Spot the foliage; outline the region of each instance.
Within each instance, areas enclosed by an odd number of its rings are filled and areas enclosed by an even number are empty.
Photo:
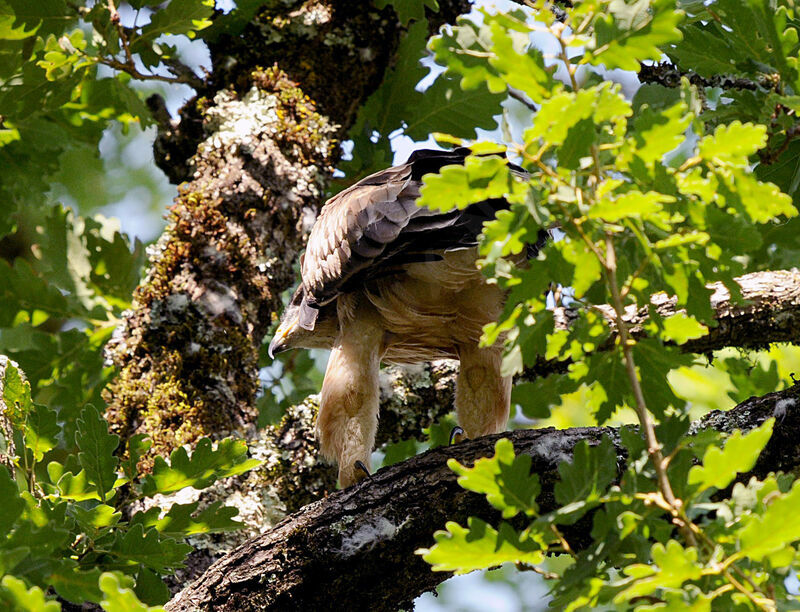
[[[220,478],[240,473],[259,464],[248,458],[244,442],[224,439],[214,448],[209,440],[203,440],[190,458],[182,448],[172,454],[169,465],[162,458],[152,474],[140,474],[135,463],[146,441],[139,438],[130,441],[130,456],[122,467],[114,453],[119,443],[118,436],[108,433],[108,426],[95,407],[88,403],[79,414],[74,444],[59,439],[58,413],[30,400],[30,386],[14,362],[3,357],[0,382],[4,406],[18,407],[11,422],[17,453],[13,458],[14,474],[0,464],[0,490],[4,499],[0,514],[0,549],[2,553],[0,599],[10,606],[19,606],[18,597],[33,601],[48,589],[76,604],[89,601],[112,606],[126,605],[141,610],[140,600],[150,604],[165,603],[170,593],[159,577],[180,568],[192,547],[180,541],[188,535],[237,529],[236,509],[214,504],[197,513],[198,503],[172,505],[165,514],[159,506],[136,510],[139,500],[158,494],[169,494],[188,487],[203,489]]]
[[[122,465],[115,454],[120,438],[108,432],[107,424],[95,407],[86,404],[78,416],[73,443],[61,437],[65,429],[57,412],[31,400],[31,386],[14,362],[4,358],[0,362],[1,413],[11,416],[12,437],[18,451],[12,459],[13,475],[5,465],[0,465],[0,492],[4,499],[0,512],[0,550],[3,560],[0,564],[0,601],[15,609],[59,609],[58,604],[43,597],[49,592],[76,604],[91,600],[107,609],[148,609],[145,604],[164,604],[170,594],[160,577],[180,568],[192,547],[182,541],[186,536],[235,529],[241,525],[232,519],[238,511],[216,503],[198,512],[198,502],[172,505],[166,513],[157,505],[141,510],[139,501],[157,494],[167,495],[190,486],[200,490],[225,477],[249,470],[260,462],[248,459],[245,443],[226,438],[213,447],[209,440],[203,440],[190,457],[183,448],[173,452],[169,464],[161,458],[151,475],[138,473],[137,458],[148,442],[140,436],[129,441],[129,457]]]
[[[529,11],[472,14],[428,41],[427,14],[438,9],[437,0],[374,0],[379,10],[391,5],[406,28],[394,67],[364,106],[352,131],[353,157],[341,166],[349,183],[392,162],[392,140],[399,134],[457,145],[499,125],[503,143],[471,142],[475,157],[428,180],[422,198],[440,208],[502,195],[513,204],[485,228],[481,251],[484,272],[511,294],[500,321],[486,329],[485,342],[505,341],[504,371],[515,374],[541,356],[571,360],[567,373],[517,386],[513,395],[528,417],[540,419],[578,397],[600,424],[632,408],[645,436],[622,430],[629,463],[618,470],[612,441],[576,447],[572,462],[561,466],[554,493],[560,508],[545,515],[539,510],[540,481],[507,440],[498,442],[495,456],[469,467],[452,463],[463,487],[484,494],[502,518],[494,525],[473,517],[465,527],[449,522],[423,554],[435,569],[460,573],[511,561],[553,579],[554,606],[566,608],[612,605],[625,609],[767,607],[790,600],[783,578],[797,570],[799,487],[781,473],[735,483],[750,469],[771,435],[771,421],[752,432],[723,438],[689,436],[687,399],[670,381],[700,362],[677,347],[714,327],[706,283],[720,280],[737,296],[735,276],[744,272],[795,265],[800,254],[798,109],[798,16],[793,2],[638,0],[587,0],[562,9],[534,0]],[[130,0],[126,3],[0,0],[0,344],[2,363],[0,413],[11,423],[12,439],[0,438],[0,461],[13,445],[12,471],[0,466],[0,604],[11,609],[58,610],[54,596],[76,603],[90,600],[109,610],[146,609],[168,598],[161,577],[179,567],[188,551],[184,536],[236,528],[233,510],[216,504],[201,510],[197,503],[135,511],[134,503],[156,494],[203,486],[253,466],[241,441],[201,442],[191,454],[181,448],[145,476],[136,461],[149,442],[138,436],[126,441],[125,458],[101,417],[102,391],[113,372],[103,364],[102,347],[111,338],[141,273],[145,250],[108,218],[83,216],[53,199],[65,191],[86,208],[100,201],[98,147],[104,133],[153,123],[140,83],[197,85],[198,78],[182,64],[174,37],[210,41],[240,32],[263,3],[241,0],[225,15],[209,0]],[[263,402],[266,421],[319,386],[318,360],[302,352],[282,356]],[[734,399],[773,390],[788,373],[774,360],[725,353],[718,363]],[[676,296],[681,313],[664,319],[652,309],[645,339],[612,332],[593,304],[646,306],[658,290]],[[676,88],[648,82],[629,100],[611,77],[666,58],[687,76]],[[580,317],[569,331],[556,331],[544,296],[551,281],[572,288]],[[529,268],[518,264],[540,229],[557,223],[566,236],[549,244]],[[592,521],[592,543],[585,551],[573,552],[562,532],[578,520]],[[413,453],[420,445],[402,442],[387,453],[387,463]],[[493,154],[504,152],[530,174],[524,179]],[[433,57],[446,71],[433,78],[419,60]],[[558,572],[543,570],[546,556],[563,555]],[[431,444],[441,443],[445,427],[431,427]]]
[[[772,434],[772,420],[750,433],[735,432],[724,443],[688,435],[687,405],[667,382],[670,371],[693,363],[677,346],[704,335],[715,325],[706,284],[720,280],[738,297],[735,275],[779,266],[798,248],[796,154],[789,151],[794,132],[793,100],[798,91],[797,52],[798,22],[793,3],[780,3],[777,11],[748,2],[676,3],[663,0],[626,3],[589,0],[557,12],[541,1],[529,12],[483,15],[480,21],[467,20],[433,38],[429,47],[466,90],[485,81],[491,90],[523,93],[535,111],[520,140],[509,140],[503,149],[529,173],[525,178],[490,156],[498,146],[477,142],[465,165],[426,177],[421,201],[445,209],[492,197],[507,197],[512,207],[485,226],[481,249],[483,270],[511,295],[499,321],[486,327],[484,342],[505,341],[504,371],[512,375],[542,356],[571,361],[567,373],[516,388],[514,398],[530,416],[545,416],[564,395],[588,388],[589,404],[601,425],[625,405],[635,410],[643,436],[623,431],[629,464],[617,475],[616,450],[608,440],[595,447],[579,444],[570,463],[562,465],[554,493],[560,508],[543,516],[537,511],[535,486],[506,441],[498,442],[494,459],[478,461],[472,468],[451,464],[463,487],[485,494],[506,521],[524,510],[528,524],[521,532],[502,521],[497,528],[471,518],[468,530],[450,522],[431,548],[420,551],[435,570],[469,571],[510,561],[537,566],[547,553],[569,555],[571,564],[553,578],[554,606],[570,609],[608,605],[646,609],[772,608],[795,597],[786,591],[784,577],[796,570],[798,487],[781,474],[730,486],[738,474],[749,472]],[[667,54],[681,72],[709,77],[725,73],[748,80],[747,88],[721,91],[683,81],[675,92],[659,85],[644,85],[630,102],[619,87],[593,68],[634,70]],[[621,317],[626,306],[649,307],[652,293],[675,295],[680,313],[664,318],[650,306],[646,338],[633,338]],[[569,331],[556,331],[545,298],[550,281],[573,288],[579,319]],[[536,241],[539,228],[557,225],[566,236],[549,244],[530,268],[519,264],[526,245]],[[592,511],[592,545],[574,553],[561,530]],[[590,307],[609,303],[614,310],[616,331]],[[740,359],[728,356],[724,365],[732,375],[745,369]],[[761,377],[758,392],[772,391],[776,378]],[[548,43],[556,51],[549,58],[535,46]],[[458,143],[456,134],[439,138]]]
[[[8,440],[0,430],[0,608],[17,610],[58,610],[57,597],[73,603],[93,602],[108,610],[144,610],[168,600],[169,591],[161,578],[179,568],[192,548],[184,542],[186,536],[239,528],[234,509],[216,504],[200,509],[198,502],[143,510],[142,500],[157,494],[169,494],[191,486],[201,490],[221,478],[252,468],[244,442],[228,439],[214,444],[205,439],[190,456],[183,448],[149,474],[140,474],[136,459],[149,442],[139,437],[126,441],[127,459],[119,460],[120,441],[101,416],[102,391],[114,371],[103,363],[103,347],[119,324],[140,277],[144,258],[144,246],[122,234],[117,221],[100,216],[86,217],[52,199],[58,193],[73,197],[84,210],[102,203],[97,193],[105,180],[97,149],[104,133],[148,126],[154,121],[142,97],[140,82],[193,83],[191,73],[181,69],[179,52],[163,35],[194,37],[211,24],[213,0],[177,0],[168,3],[137,0],[127,3],[0,0],[0,199],[0,356],[0,371],[0,420],[7,419],[11,428]],[[230,31],[239,15],[238,9],[218,19],[218,29]]]

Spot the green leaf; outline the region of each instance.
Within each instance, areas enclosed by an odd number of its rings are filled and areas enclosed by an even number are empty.
[[[138,512],[131,518],[131,525],[140,524],[145,528],[154,527],[161,534],[175,537],[235,530],[242,528],[242,523],[231,519],[238,514],[238,509],[231,506],[222,506],[221,500],[211,504],[200,512],[196,512],[200,502],[195,502],[188,504],[174,504],[163,518],[158,518],[160,513]]]
[[[617,476],[617,463],[615,447],[609,438],[603,437],[597,446],[591,446],[584,439],[575,445],[571,462],[565,461],[560,464],[558,469],[560,478],[554,489],[556,501],[564,507],[558,512],[564,515],[569,523],[574,522],[587,511],[597,504],[602,496]]]
[[[173,0],[151,15],[150,23],[143,27],[139,36],[131,37],[130,47],[133,52],[140,52],[142,48],[153,43],[159,37],[166,34],[177,35],[183,34],[193,39],[196,32],[212,25],[210,19],[214,11],[214,0]]]
[[[120,520],[122,513],[117,511],[114,507],[104,504],[98,504],[89,509],[86,509],[77,504],[71,504],[70,511],[75,518],[78,524],[85,533],[92,533],[99,530],[116,525]]]
[[[571,129],[585,119],[592,117],[596,123],[621,120],[632,113],[630,104],[624,97],[619,86],[610,82],[605,82],[599,85],[573,92],[559,92],[543,102],[539,110],[534,117],[533,126],[525,131],[524,138],[526,146],[530,148],[534,142],[537,149],[540,141],[544,144],[556,146],[564,143]]]
[[[784,81],[793,85],[796,92],[797,65],[796,56],[797,31],[790,20],[786,7],[779,7],[757,0],[719,0],[714,3],[713,19],[698,20],[683,27],[684,41],[668,51],[669,55],[679,61],[696,67],[697,72],[704,76],[723,74],[754,76],[778,72]]]
[[[0,465],[0,498],[3,502],[0,506],[0,534],[7,534],[21,514],[25,507],[25,502],[21,499],[19,489],[16,482],[12,478],[8,470],[4,465]]]
[[[57,415],[56,411],[52,410],[41,404],[36,404],[28,416],[27,422],[24,430],[26,447],[32,451],[35,461],[41,461],[46,452],[56,447],[58,443],[57,437],[61,431],[57,421]]]
[[[564,286],[572,286],[576,298],[583,298],[588,290],[602,279],[602,272],[601,265],[597,257],[584,243],[570,237],[556,243],[547,251],[548,280],[560,283]]]
[[[411,20],[424,21],[426,7],[435,13],[439,8],[437,0],[373,0],[374,5],[381,10],[390,4],[393,8],[399,20],[405,27]]]
[[[138,469],[137,465],[140,459],[152,445],[152,440],[144,434],[136,434],[127,439],[128,451],[127,458],[122,461],[122,466],[125,476],[130,480],[135,480],[138,474]]]
[[[50,577],[51,583],[59,595],[65,599],[76,604],[81,604],[87,600],[99,603],[102,598],[102,594],[98,586],[98,581],[101,573],[100,569],[95,568],[88,570],[79,570],[76,566],[70,570],[54,572]]]
[[[731,483],[738,473],[747,472],[753,468],[761,452],[768,442],[772,434],[774,419],[770,418],[760,426],[744,435],[738,429],[727,441],[723,450],[713,445],[707,449],[703,458],[702,465],[693,466],[690,471],[688,477],[689,484],[697,486],[698,493],[710,488],[723,489]]]
[[[76,474],[69,472],[64,473],[57,481],[57,486],[61,497],[65,499],[70,499],[76,501],[83,501],[91,499],[100,500],[101,498],[96,485],[89,481],[87,470],[83,469]]]
[[[493,15],[490,24],[493,56],[488,61],[496,69],[507,85],[525,93],[530,99],[537,103],[550,97],[554,91],[560,90],[563,86],[552,77],[553,67],[546,67],[542,52],[535,48],[530,48],[530,28],[523,22],[510,15]]]
[[[132,524],[127,531],[119,529],[114,532],[114,540],[108,552],[132,565],[143,565],[157,572],[164,572],[183,566],[186,555],[194,549],[189,545],[171,538],[160,536],[156,529],[150,528],[145,531],[143,524]]]
[[[152,474],[145,477],[142,487],[143,493],[149,497],[157,493],[164,494],[174,492],[190,486],[200,490],[222,478],[239,474],[249,470],[261,464],[259,460],[247,459],[247,447],[244,441],[231,438],[220,440],[215,450],[210,440],[204,437],[197,444],[190,458],[183,446],[170,453],[170,465],[160,457],[156,457]]]
[[[420,549],[415,552],[422,555],[424,560],[433,566],[433,571],[450,571],[461,574],[510,562],[537,564],[544,560],[545,555],[538,543],[533,540],[520,537],[509,524],[502,522],[498,531],[483,521],[475,517],[469,517],[467,529],[451,521],[446,524],[446,531],[437,531],[434,535],[436,544],[429,549]]]
[[[634,347],[634,356],[638,371],[639,378],[642,383],[642,390],[648,409],[659,418],[663,418],[667,407],[671,406],[682,410],[686,402],[674,394],[674,392],[666,377],[670,371],[681,366],[690,366],[693,361],[692,356],[682,353],[679,348],[672,346],[665,346],[655,339],[645,338],[638,341]]]
[[[63,291],[68,293],[75,308],[86,309],[80,315],[90,313],[99,318],[103,317],[110,308],[105,299],[92,288],[92,253],[88,243],[89,229],[92,225],[91,221],[75,215],[72,210],[59,206],[53,208],[45,223],[40,229],[43,255],[41,264],[49,280]]]
[[[635,130],[627,145],[630,149],[622,153],[618,159],[625,162],[634,155],[647,164],[661,161],[665,154],[679,146],[685,139],[685,132],[691,121],[692,117],[685,103],[681,102],[660,112],[652,110],[650,106],[643,106],[634,121]]]
[[[766,127],[762,125],[756,125],[748,123],[743,124],[739,121],[734,121],[727,125],[721,125],[716,128],[713,135],[706,136],[699,141],[698,148],[698,155],[703,159],[722,166],[727,165],[742,167],[747,165],[749,157],[765,146],[766,142]]]
[[[526,209],[523,205],[512,205],[510,209],[498,211],[494,220],[485,222],[480,247],[480,253],[486,257],[486,263],[495,263],[498,257],[507,257],[508,255],[521,253],[527,244],[535,243],[537,239],[539,228],[532,220]],[[527,294],[538,295],[534,286],[541,285],[543,290],[546,286],[546,282],[535,283],[535,275],[531,274],[525,281],[534,281],[520,283]],[[510,303],[519,303],[518,295],[510,298]],[[541,275],[537,275],[540,280]]]
[[[57,601],[49,600],[45,597],[44,592],[38,587],[34,586],[27,588],[25,582],[11,575],[3,576],[0,582],[0,603],[4,602],[11,610],[22,612],[60,612],[61,606]]]
[[[502,197],[507,194],[524,193],[527,189],[526,185],[515,178],[509,168],[505,159],[494,156],[469,156],[463,165],[447,165],[437,174],[425,175],[420,199],[416,202],[420,206],[425,206],[434,210],[448,211],[454,208],[465,208],[470,204],[488,199]]]
[[[4,547],[2,551],[2,556],[0,556],[0,574],[7,574],[12,572],[18,565],[21,562],[29,556],[31,552],[30,547],[22,546],[12,548]],[[2,597],[0,595],[0,602],[2,601]]]
[[[104,597],[101,603],[102,608],[108,612],[165,612],[163,607],[150,607],[140,601],[134,592],[130,587],[131,580],[117,572],[104,572],[99,579],[99,586],[103,593]]]
[[[137,597],[143,602],[150,605],[158,605],[166,603],[171,597],[171,593],[168,587],[164,582],[157,574],[145,567],[141,567],[137,575],[134,591]]]
[[[460,88],[466,91],[479,87],[486,87],[493,93],[505,92],[506,85],[486,59],[487,54],[492,54],[493,44],[491,27],[485,24],[480,24],[461,15],[457,20],[455,26],[443,30],[440,35],[432,37],[428,45],[438,64],[446,66],[447,70],[461,75]]]
[[[602,219],[608,222],[616,222],[626,218],[635,217],[647,217],[662,210],[662,204],[674,202],[675,198],[669,195],[651,191],[644,193],[633,190],[625,193],[614,199],[604,198],[589,209],[588,217]]]
[[[104,502],[107,494],[113,487],[116,480],[116,469],[119,459],[113,454],[119,443],[119,436],[108,433],[108,425],[94,406],[88,404],[83,410],[77,424],[76,443],[80,451],[78,457],[81,465],[85,470],[87,479],[96,486],[102,502]]]
[[[743,527],[737,533],[740,543],[740,554],[758,562],[762,560],[767,556],[783,550],[786,546],[800,539],[800,481],[796,481],[792,487],[789,493],[784,495],[776,495],[775,499],[771,500],[765,511],[761,515],[756,514],[752,515]]]
[[[22,40],[30,37],[35,34],[38,27],[22,20],[18,27],[14,27],[17,20],[16,15],[12,12],[11,7],[3,0],[0,3],[0,40]]]
[[[29,414],[32,409],[31,392],[30,385],[17,363],[9,359],[5,355],[0,355],[0,410],[15,429],[22,430]]]
[[[750,220],[754,223],[767,223],[781,216],[790,217],[795,217],[798,213],[789,196],[783,193],[773,184],[760,182],[751,174],[743,169],[717,169],[716,176],[723,180],[718,192],[725,197],[725,204],[741,210],[746,213]]]
[[[698,562],[697,548],[683,548],[680,543],[675,540],[669,540],[665,546],[660,543],[654,544],[651,550],[653,564],[632,564],[622,570],[633,579],[633,583],[614,598],[615,603],[630,601],[636,598],[643,597],[653,594],[660,589],[681,587],[685,582],[700,579],[703,568]]]
[[[621,408],[630,394],[630,385],[622,354],[618,348],[612,351],[603,352],[590,356],[586,375],[592,379],[586,381],[588,385],[593,381],[603,389],[603,398],[600,402],[597,411],[594,415],[599,425],[603,424],[613,416],[617,409]]]
[[[618,68],[623,70],[638,71],[643,60],[659,61],[663,53],[660,47],[669,43],[681,40],[681,32],[677,27],[684,17],[683,12],[675,9],[674,2],[667,0],[651,2],[645,0],[631,3],[623,2],[611,2],[604,13],[598,12],[599,16],[595,23],[595,35],[596,39],[594,47],[586,51],[583,60],[593,65],[603,65],[608,69]]]
[[[708,334],[708,328],[699,322],[693,317],[691,317],[682,312],[679,312],[661,320],[662,329],[660,331],[660,337],[665,340],[674,342],[679,345],[683,344],[689,340],[699,338]]]
[[[226,14],[222,15],[218,14],[214,17],[212,25],[202,30],[201,37],[207,42],[215,42],[221,34],[226,34],[233,37],[239,34],[250,22],[259,9],[265,5],[265,0],[236,0],[236,7]],[[157,1],[152,4],[159,4]]]
[[[448,460],[448,467],[459,475],[458,482],[465,489],[486,495],[488,502],[502,513],[503,518],[511,518],[522,512],[532,517],[538,513],[538,506],[535,501],[541,489],[538,476],[531,473],[531,456],[523,454],[515,457],[513,442],[503,437],[495,443],[495,455],[491,458],[479,458],[472,468],[465,467],[453,459]]]
[[[66,0],[39,0],[32,2],[25,0],[5,0],[4,4],[11,8],[16,19],[15,25],[19,27],[23,26],[28,30],[35,29],[38,36],[43,38],[50,34],[58,35],[66,29],[74,19],[74,15],[67,8]]]

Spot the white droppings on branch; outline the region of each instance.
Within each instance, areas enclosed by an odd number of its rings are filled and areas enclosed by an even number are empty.
[[[368,550],[373,548],[377,544],[384,541],[393,539],[407,522],[407,519],[398,524],[394,523],[382,515],[380,515],[360,524],[357,529],[350,533],[343,536],[339,554],[344,557],[349,557],[363,550]]]
[[[775,405],[773,412],[773,416],[777,421],[782,421],[786,415],[787,411],[795,406],[797,402],[794,398],[784,398],[778,400]]]

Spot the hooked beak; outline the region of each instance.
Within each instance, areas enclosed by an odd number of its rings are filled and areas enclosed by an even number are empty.
[[[278,328],[269,346],[268,351],[270,358],[274,359],[275,355],[291,348],[287,346],[286,339],[295,326],[295,322],[289,322],[287,323],[282,323]]]

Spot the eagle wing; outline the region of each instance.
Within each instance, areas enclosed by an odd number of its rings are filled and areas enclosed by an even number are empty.
[[[366,280],[390,273],[406,263],[441,259],[441,252],[476,245],[484,222],[494,218],[498,210],[509,206],[504,199],[488,200],[460,209],[443,212],[417,206],[423,175],[438,171],[446,165],[462,164],[470,151],[462,148],[451,152],[428,150],[415,151],[406,163],[371,175],[326,201],[311,232],[302,265],[304,296],[299,324],[306,329],[313,329],[317,309]]]

